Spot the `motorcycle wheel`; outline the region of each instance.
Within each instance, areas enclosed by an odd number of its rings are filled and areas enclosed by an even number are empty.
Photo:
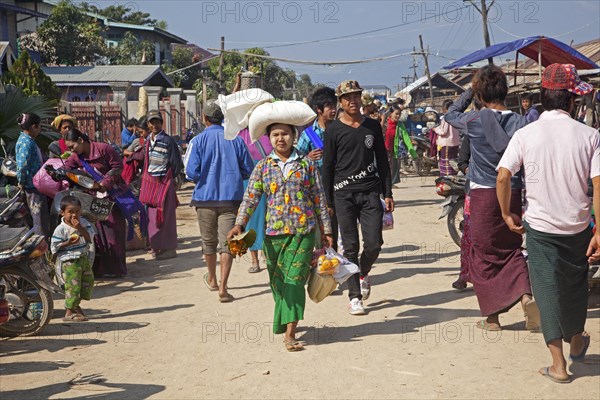
[[[9,304],[10,319],[6,322],[0,325],[0,336],[5,337],[30,336],[40,333],[49,322],[53,314],[53,301],[50,292],[39,285],[35,280],[24,273],[19,268],[9,267],[0,271],[0,276],[6,283],[6,292],[5,297]]]
[[[420,176],[428,176],[431,172],[432,167],[429,163],[424,161],[425,160],[421,160],[421,167],[419,173]]]
[[[447,218],[447,223],[449,232],[451,237],[456,244],[460,248],[463,231],[464,217],[464,198],[459,198],[456,202],[453,207],[450,211]]]

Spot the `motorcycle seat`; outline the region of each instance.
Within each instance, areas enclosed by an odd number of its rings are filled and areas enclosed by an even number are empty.
[[[14,247],[23,236],[27,233],[29,229],[25,227],[12,228],[5,225],[0,225],[0,252],[8,250]]]
[[[24,204],[18,201],[9,206],[7,210],[8,203],[0,203],[0,213],[5,213],[2,217],[2,221],[6,221],[11,218],[12,218],[14,213],[20,209],[23,205]]]
[[[10,198],[14,197],[14,195],[18,192],[19,188],[16,186],[11,185],[6,188],[2,187],[0,191],[0,201],[5,201]]]

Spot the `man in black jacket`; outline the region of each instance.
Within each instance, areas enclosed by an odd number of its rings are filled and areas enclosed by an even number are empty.
[[[390,171],[381,128],[378,121],[365,117],[360,113],[362,88],[355,80],[341,82],[336,91],[336,95],[344,112],[339,119],[329,124],[325,135],[322,176],[328,207],[336,213],[342,238],[345,258],[359,266],[361,272],[351,277],[348,281],[350,303],[348,312],[353,315],[364,315],[365,311],[362,301],[370,296],[370,279],[368,275],[372,266],[377,259],[383,243],[382,230],[383,209],[379,195],[383,192],[386,210],[392,212],[394,207],[392,196]],[[359,259],[359,239],[357,221],[360,221],[363,239],[363,251]]]

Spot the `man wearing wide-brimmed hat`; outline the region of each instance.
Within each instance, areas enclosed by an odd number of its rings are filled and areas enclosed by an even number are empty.
[[[382,228],[383,209],[379,195],[383,192],[387,211],[393,211],[390,171],[380,123],[362,115],[360,109],[362,104],[361,97],[362,89],[357,81],[349,80],[341,83],[336,90],[336,95],[344,112],[339,119],[330,123],[325,132],[322,174],[325,192],[329,208],[334,210],[338,220],[345,256],[360,268],[360,273],[353,276],[348,280],[349,296],[349,314],[354,315],[365,315],[363,301],[369,297],[371,289],[369,273],[380,252],[383,243]],[[360,222],[364,246],[359,260],[359,240],[357,220]]]
[[[592,234],[590,219],[593,206],[597,219],[600,214],[600,136],[597,130],[571,119],[577,95],[585,95],[593,90],[592,86],[580,80],[575,67],[570,64],[552,64],[545,69],[542,79],[541,102],[545,110],[536,121],[515,132],[498,166],[497,193],[504,220],[511,230],[518,233],[527,232],[527,248],[529,256],[529,272],[534,296],[540,310],[542,331],[553,360],[552,365],[539,371],[542,375],[556,383],[570,383],[562,347],[562,341],[570,343],[570,362],[583,362],[591,338],[584,330],[587,312],[588,295],[587,286],[589,263],[600,259],[600,229]],[[528,206],[522,224],[520,216],[510,212],[510,178],[526,165],[526,197]],[[593,183],[593,204],[587,194],[589,177]]]

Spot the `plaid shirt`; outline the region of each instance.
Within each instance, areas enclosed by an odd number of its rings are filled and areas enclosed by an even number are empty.
[[[312,231],[318,224],[323,227],[324,234],[331,234],[332,230],[330,221],[325,202],[323,189],[320,178],[312,162],[303,156],[291,161],[291,165],[285,177],[272,152],[268,157],[258,162],[250,177],[247,189],[237,215],[236,224],[245,227],[264,193],[267,199],[266,228],[266,235],[299,234],[306,234]]]
[[[316,149],[305,130],[304,130],[300,136],[296,148],[301,154],[308,155],[311,151]],[[315,120],[312,127],[315,132],[321,139],[323,142],[324,134],[324,129],[320,127],[318,123],[318,119]],[[322,168],[323,160],[322,158],[314,162],[320,172]]]

